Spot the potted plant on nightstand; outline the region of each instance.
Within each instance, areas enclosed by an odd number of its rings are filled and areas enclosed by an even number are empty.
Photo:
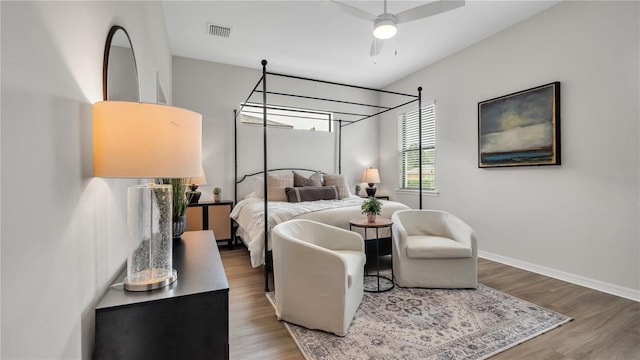
[[[358,183],[356,186],[355,184],[355,195],[360,196],[360,193],[361,187]]]
[[[221,200],[221,188],[217,187],[216,186],[213,190],[213,198],[215,202],[220,202]]]
[[[362,213],[367,215],[368,222],[375,222],[376,215],[380,215],[381,211],[382,204],[377,198],[373,197],[369,197],[368,199],[364,201],[361,207]]]

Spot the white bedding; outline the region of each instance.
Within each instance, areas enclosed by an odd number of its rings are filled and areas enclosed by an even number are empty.
[[[342,228],[349,229],[349,219],[364,217],[361,212],[360,207],[364,199],[356,196],[339,200],[324,200],[295,203],[283,202],[272,202],[268,203],[269,230],[279,223],[295,218],[312,220]],[[240,228],[239,233],[250,251],[252,267],[258,267],[264,263],[264,200],[259,198],[251,198],[240,201],[234,208],[230,216],[237,222]],[[381,200],[382,204],[381,217],[390,218],[395,211],[410,208],[405,205],[397,202]],[[388,229],[380,229],[379,237],[389,236]],[[368,238],[375,237],[374,232],[370,232]]]

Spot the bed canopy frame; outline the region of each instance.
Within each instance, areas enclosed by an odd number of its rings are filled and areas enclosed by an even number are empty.
[[[338,115],[339,119],[330,118],[329,123],[337,122],[338,150],[338,173],[341,174],[342,128],[380,115],[418,101],[418,131],[419,193],[419,208],[422,209],[422,100],[421,95],[422,87],[417,87],[417,95],[347,84],[267,71],[267,60],[261,60],[262,75],[244,102],[240,104],[240,109],[234,110],[234,171],[235,175],[234,194],[234,202],[238,202],[238,185],[248,177],[260,174],[265,174],[265,179],[263,183],[264,205],[264,249],[265,265],[264,269],[265,291],[269,292],[269,282],[268,274],[272,266],[272,261],[269,256],[268,235],[268,207],[266,174],[270,171],[287,170],[317,171],[312,169],[296,168],[268,168],[268,140],[267,131],[268,125],[267,118],[269,108],[285,108],[281,105],[268,103],[268,95],[287,97],[317,101],[322,103],[351,105],[358,107],[377,109],[372,113],[333,111],[329,109],[307,109],[316,112],[327,112]],[[249,174],[245,174],[238,180],[238,119],[243,109],[256,94],[261,95],[262,118],[263,138],[263,170]],[[270,91],[267,86],[269,77],[277,77],[332,86],[364,90],[382,94],[388,94],[400,96],[404,100],[399,104],[390,107],[386,106],[335,99],[297,94]]]

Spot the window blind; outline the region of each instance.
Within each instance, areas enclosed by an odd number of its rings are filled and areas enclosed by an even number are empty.
[[[399,180],[398,184],[400,189],[419,189],[419,112],[417,108],[408,112],[398,115],[398,172]],[[436,117],[435,112],[435,103],[432,103],[422,108],[422,188],[428,190],[435,190],[435,159],[436,155],[435,126]]]

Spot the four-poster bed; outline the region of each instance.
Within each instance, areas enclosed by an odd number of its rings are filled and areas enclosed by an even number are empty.
[[[269,201],[274,189],[270,192],[269,183],[274,180],[274,173],[280,173],[287,186],[294,186],[292,180],[288,183],[286,172],[299,171],[311,172],[314,177],[318,169],[290,168],[268,169],[268,138],[267,134],[269,109],[283,107],[266,101],[268,96],[337,105],[338,110],[326,109],[308,109],[312,111],[326,111],[339,118],[328,120],[337,122],[337,164],[338,174],[342,174],[342,128],[349,126],[416,102],[419,110],[419,208],[422,209],[422,139],[421,86],[416,95],[289,75],[267,72],[267,61],[262,59],[262,75],[247,98],[241,105],[239,110],[234,110],[234,147],[235,177],[234,196],[237,204],[231,216],[238,223],[240,236],[252,253],[252,266],[257,267],[264,261],[265,269],[265,291],[269,291],[268,273],[272,265],[269,244],[269,231],[277,223],[293,218],[307,218],[348,229],[348,220],[355,215],[359,215],[362,198],[351,195],[347,182],[331,184],[337,185],[336,190],[340,189],[340,200],[325,198],[315,201],[287,203]],[[238,123],[242,110],[257,94],[261,98],[258,103],[262,109],[262,133],[263,149],[262,170],[243,175],[240,179],[238,173]],[[289,93],[269,90],[267,86],[268,77],[320,84],[324,86],[337,87],[396,96],[402,99],[398,105],[386,106],[356,101],[348,101],[323,97]],[[249,197],[243,200],[238,198],[238,185],[249,178],[262,175],[263,180]],[[409,207],[393,201],[383,201],[383,216],[390,217],[393,212]],[[344,107],[352,107],[357,110],[346,111]],[[322,173],[323,178],[332,177],[327,173]],[[260,255],[256,256],[255,251],[260,250]],[[256,236],[256,232],[261,232],[260,236]],[[258,192],[263,195],[255,197]],[[258,104],[253,100],[254,107]]]

